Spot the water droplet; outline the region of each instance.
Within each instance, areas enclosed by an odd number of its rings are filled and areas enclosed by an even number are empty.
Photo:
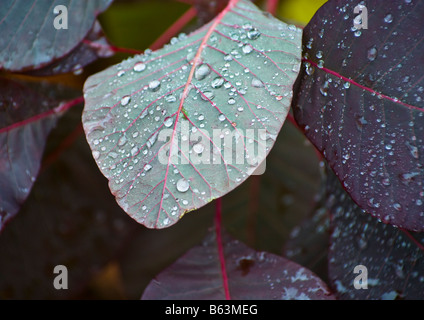
[[[228,104],[233,105],[236,103],[235,99],[233,98],[229,98],[228,100]]]
[[[212,88],[218,89],[216,88],[221,88],[225,81],[223,78],[219,77],[215,78],[211,83]]]
[[[392,23],[393,21],[393,16],[391,14],[387,14],[384,19],[385,22],[388,23]]]
[[[100,152],[98,151],[93,151],[92,154],[94,159],[97,160],[99,158],[100,154]]]
[[[126,71],[122,70],[118,72],[117,75],[118,77],[122,77],[125,73],[125,72]]]
[[[260,88],[264,87],[264,85],[262,81],[256,78],[253,78],[251,83],[253,87]]]
[[[226,118],[224,114],[220,114],[218,118],[221,122],[226,120]]]
[[[403,208],[402,207],[399,203],[395,203],[394,202],[393,207],[395,210],[399,211]]]
[[[323,85],[321,86],[320,87],[320,92],[323,96],[327,96],[328,92],[329,85],[328,81],[325,81]]]
[[[145,164],[144,169],[143,167],[144,171],[148,172],[146,171],[148,171],[153,167],[149,164]]]
[[[165,99],[168,103],[172,103],[177,101],[177,98],[173,95],[172,94],[167,96],[166,95]]]
[[[247,33],[247,37],[251,40],[256,40],[261,34],[258,29],[254,28],[250,29]]]
[[[198,143],[193,146],[193,151],[198,154],[202,153],[204,150],[204,146],[200,143]]]
[[[322,51],[317,51],[316,56],[318,59],[321,59],[323,55],[322,56]]]
[[[131,97],[127,95],[128,96],[124,96],[121,100],[121,102],[120,102],[122,106],[124,106],[128,105],[129,101],[130,103]]]
[[[184,192],[188,191],[189,187],[189,183],[186,179],[182,178],[179,181],[178,179],[176,186],[178,191],[180,192]]]
[[[198,80],[202,80],[206,78],[210,73],[211,71],[210,67],[206,64],[202,64],[196,69],[195,74],[195,78]]]
[[[142,62],[138,62],[134,65],[133,70],[136,72],[141,72],[145,70],[146,69],[146,65]]]
[[[159,90],[161,85],[160,81],[156,80],[154,80],[150,82],[148,86],[151,91],[155,92]]]
[[[167,117],[166,119],[165,117],[164,123],[165,127],[169,127],[172,126],[173,122],[174,121],[172,117]]]
[[[206,91],[202,93],[204,94],[200,96],[202,97],[201,98],[206,101],[211,100],[213,100],[215,96],[213,92],[211,91]]]
[[[344,84],[344,88],[348,89],[350,86],[350,82],[345,82]]]
[[[253,50],[252,46],[248,44],[247,44],[242,47],[242,51],[244,54],[248,54],[252,52]]]
[[[367,57],[369,61],[374,61],[376,58],[378,53],[376,47],[373,47],[369,49],[367,53]]]

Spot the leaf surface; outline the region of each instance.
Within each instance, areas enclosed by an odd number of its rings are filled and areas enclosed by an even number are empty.
[[[33,83],[5,78],[0,78],[0,196],[0,230],[2,230],[6,222],[16,214],[28,195],[39,171],[41,159],[48,134],[55,125],[58,118],[66,109],[66,105],[61,103],[62,99],[68,98],[74,93],[70,90],[47,82]]]
[[[258,252],[249,248],[238,240],[231,239],[227,234],[223,238],[225,261],[231,298],[237,300],[263,299],[268,300],[323,300],[334,299],[323,282],[310,271],[282,257],[264,252]],[[208,300],[225,299],[217,247],[214,234],[209,234],[202,245],[193,248],[155,278],[148,286],[141,297],[146,300],[155,299],[175,299]]]
[[[86,38],[75,48],[69,53],[63,57],[39,69],[26,72],[25,74],[35,76],[47,76],[72,72],[75,74],[79,74],[83,68],[99,58],[104,58],[112,56],[114,53],[110,48],[109,44],[98,21],[96,21]]]
[[[327,186],[328,197],[327,204],[332,216],[331,223],[332,234],[330,238],[329,261],[328,272],[331,286],[339,299],[373,299],[382,300],[405,299],[423,299],[424,295],[424,234],[403,231],[388,224],[384,224],[377,219],[367,214],[357,206],[343,189],[332,172],[328,177]],[[358,264],[367,268],[367,275],[368,289],[354,289],[354,279],[361,274],[363,275],[363,271],[354,273],[354,269]]]
[[[271,148],[286,117],[291,100],[293,83],[297,75],[300,62],[300,43],[301,31],[264,14],[250,2],[233,0],[218,16],[207,25],[187,36],[181,36],[163,49],[134,57],[90,77],[84,85],[85,103],[83,122],[87,138],[99,168],[109,180],[110,189],[123,209],[134,219],[150,228],[162,228],[174,224],[186,212],[200,207],[234,189],[259,167]]]
[[[39,0],[3,0],[0,9],[0,61],[0,69],[11,71],[26,71],[40,68],[70,53],[87,35],[94,23],[97,15],[109,6],[112,0],[63,0],[59,1]],[[65,11],[53,13],[57,5],[65,6],[67,10],[67,29],[56,29],[54,23],[55,19],[61,23],[65,23]]]
[[[424,231],[424,170],[423,166],[424,152],[424,44],[424,5],[423,1],[385,2],[367,2],[368,16],[368,29],[353,29],[354,13],[355,1],[331,1],[322,6],[304,30],[303,42],[305,59],[297,84],[297,92],[293,105],[296,120],[305,131],[307,136],[323,154],[345,188],[359,206],[372,215],[394,225],[416,231]]]

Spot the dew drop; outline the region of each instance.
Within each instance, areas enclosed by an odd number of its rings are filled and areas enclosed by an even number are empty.
[[[145,70],[146,69],[146,65],[142,62],[138,62],[134,65],[133,70],[136,72],[141,72]]]
[[[183,179],[178,180],[176,186],[178,191],[180,192],[184,192],[188,191],[189,187],[189,183],[186,179],[182,178]]]
[[[369,49],[367,53],[367,57],[369,61],[374,61],[376,58],[378,53],[376,47],[373,47]]]
[[[264,87],[264,85],[262,81],[256,78],[253,78],[251,84],[253,87],[260,88]]]
[[[122,106],[124,106],[128,105],[131,99],[131,97],[127,95],[128,96],[124,96],[121,100],[121,102],[120,102]]]
[[[215,96],[213,92],[211,91],[206,91],[202,93],[204,94],[200,96],[202,97],[201,98],[206,101],[211,100],[213,100]]]
[[[156,80],[154,80],[150,82],[148,86],[149,86],[149,89],[153,92],[155,92],[159,90],[161,85],[160,81]]]
[[[226,118],[224,114],[220,114],[218,117],[219,121],[222,121],[220,122],[225,121]]]
[[[202,153],[204,150],[204,146],[200,143],[198,143],[193,146],[193,151],[198,154]]]
[[[248,44],[244,45],[242,48],[242,52],[245,54],[250,54],[253,50],[252,46]]]
[[[225,81],[223,78],[219,77],[215,78],[211,83],[212,88],[218,89],[216,88],[221,88]]]
[[[233,98],[229,98],[228,100],[228,104],[233,105],[236,103],[235,99]]]
[[[165,127],[169,127],[172,126],[173,122],[174,121],[172,117],[167,117],[166,119],[165,117],[164,123]]]
[[[321,86],[320,87],[320,92],[323,96],[327,96],[328,92],[329,85],[328,81],[325,81],[323,85]]]
[[[258,39],[261,34],[258,29],[254,28],[250,29],[247,33],[247,37],[251,40],[254,40]]]
[[[210,73],[211,71],[210,67],[206,64],[202,64],[196,69],[194,77],[198,80],[202,80],[206,78]]]
[[[384,19],[384,22],[388,23],[392,23],[393,21],[393,16],[391,14],[387,14]]]

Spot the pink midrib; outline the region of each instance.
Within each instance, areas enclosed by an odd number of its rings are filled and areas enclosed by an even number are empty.
[[[204,37],[199,47],[193,60],[193,64],[191,69],[183,92],[181,98],[176,117],[171,138],[169,142],[170,144],[169,152],[163,187],[159,210],[156,223],[157,223],[159,218],[163,203],[164,197],[171,160],[172,151],[172,147],[175,136],[176,131],[179,118],[182,112],[182,109],[185,101],[191,88],[191,84],[194,74],[196,67],[200,64],[201,60],[200,58],[206,44],[212,34],[223,18],[240,0],[230,0],[230,1],[224,10],[216,17],[208,31]]]

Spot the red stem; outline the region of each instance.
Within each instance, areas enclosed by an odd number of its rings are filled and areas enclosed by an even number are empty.
[[[231,300],[229,289],[227,272],[226,271],[225,262],[224,251],[222,243],[221,226],[222,220],[222,199],[218,198],[215,205],[216,210],[215,215],[215,228],[217,244],[220,263],[224,290],[226,300]]]
[[[36,115],[27,119],[14,123],[11,125],[0,129],[0,133],[8,132],[19,127],[27,125],[33,122],[39,121],[40,120],[51,115],[64,112],[71,108],[72,107],[81,103],[84,101],[84,97],[79,97],[75,99],[62,104],[55,108],[42,113]]]
[[[162,48],[165,44],[169,42],[171,38],[181,31],[184,26],[185,26],[196,16],[197,12],[195,8],[191,7],[160,36],[154,43],[150,45],[150,49],[152,50],[156,50]]]
[[[276,15],[278,6],[279,0],[267,0],[266,5],[266,10],[270,13],[275,16]]]

